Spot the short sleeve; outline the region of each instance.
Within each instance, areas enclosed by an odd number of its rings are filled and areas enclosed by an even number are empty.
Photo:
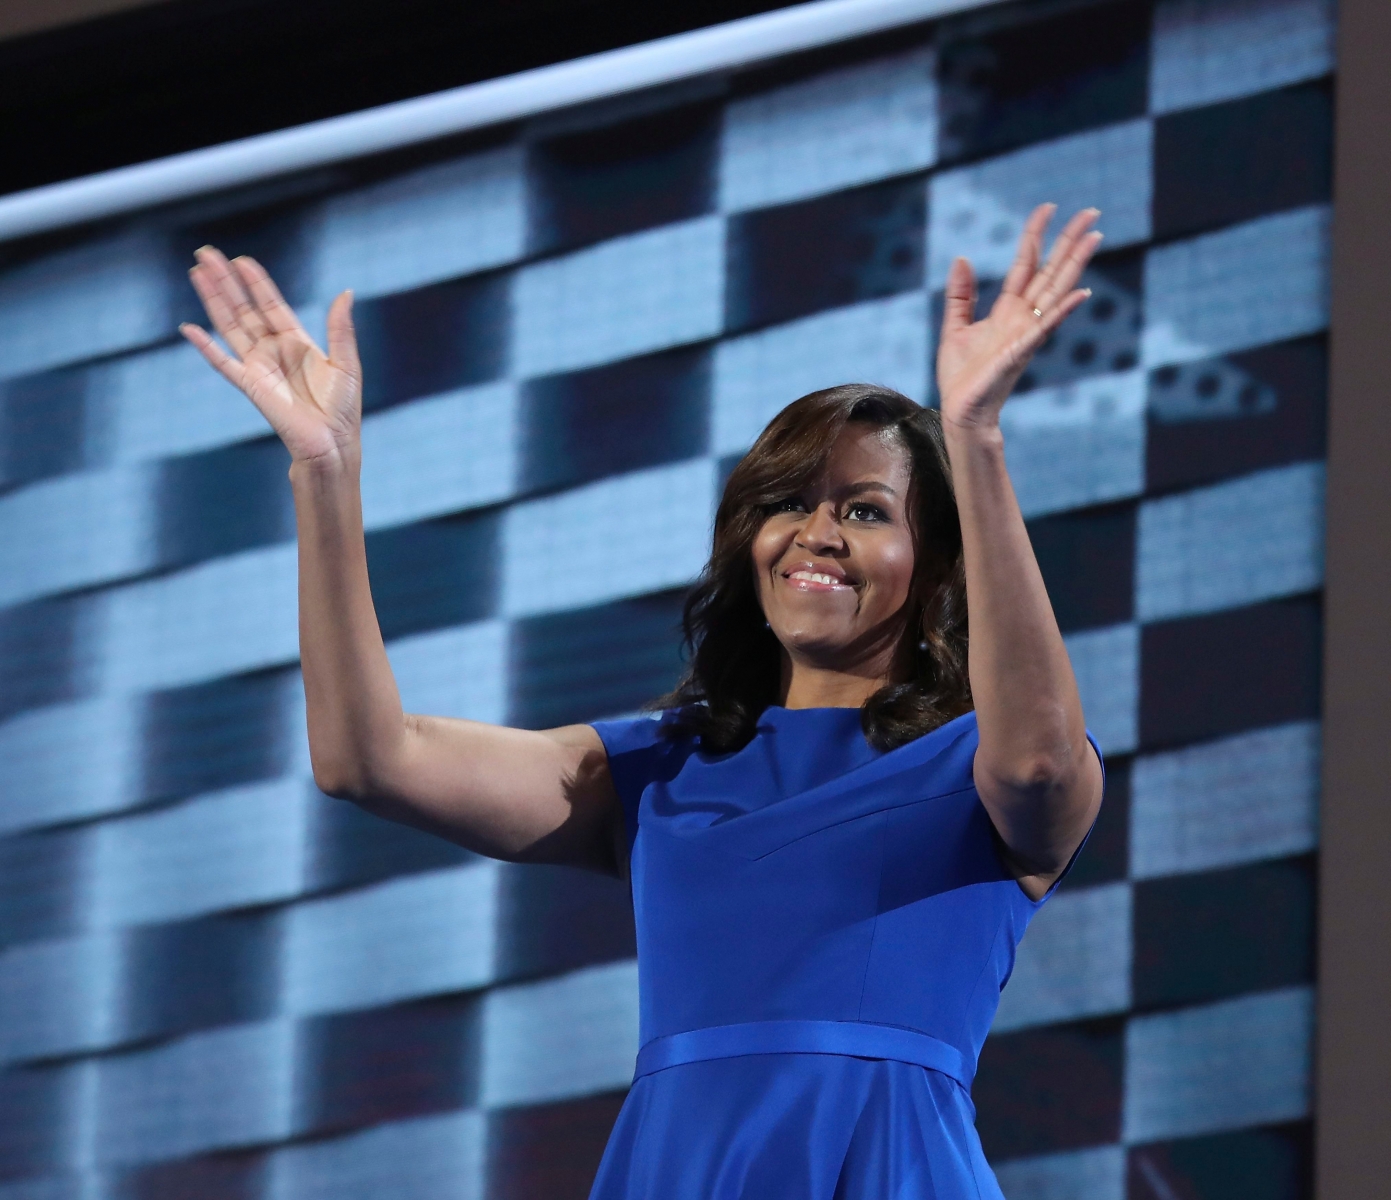
[[[669,764],[675,745],[662,734],[665,717],[642,717],[591,722],[605,748],[612,780],[623,809],[630,852],[638,829],[638,815],[642,793],[655,779],[671,777]]]
[[[1069,873],[1089,841],[1100,815],[1100,808],[1097,815],[1063,870],[1040,899],[1034,903],[1039,906],[1054,894]],[[1087,739],[1097,756],[1102,775],[1103,797],[1103,805],[1105,801],[1106,771],[1104,754],[1092,733],[1088,729],[1086,733]]]

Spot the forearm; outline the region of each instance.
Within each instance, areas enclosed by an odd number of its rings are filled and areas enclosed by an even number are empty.
[[[205,246],[190,276],[230,354],[200,327],[185,324],[181,331],[223,377],[248,395],[289,450],[298,529],[300,645],[312,766],[319,787],[380,814],[434,831],[488,854],[616,869],[622,860],[621,813],[608,772],[606,750],[590,727],[534,732],[404,714],[373,606],[366,560],[360,487],[361,369],[352,322],[350,292],[336,298],[327,315],[328,357],[314,344],[265,271],[251,259],[229,260]]]
[[[385,650],[373,605],[367,569],[360,491],[360,460],[355,454],[326,456],[293,464],[290,473],[296,510],[299,551],[299,630],[311,756],[316,780],[325,791],[362,799],[386,764],[401,756],[406,732],[400,697]]]
[[[1088,769],[1090,756],[1076,682],[1006,468],[1002,435],[997,425],[963,427],[947,423],[945,429],[961,523],[970,621],[969,672],[981,735],[977,771],[1022,802],[1071,788],[1078,771]]]

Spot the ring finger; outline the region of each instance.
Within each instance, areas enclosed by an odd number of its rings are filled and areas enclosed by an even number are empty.
[[[1059,263],[1041,291],[1033,300],[1033,306],[1044,313],[1050,311],[1061,298],[1071,292],[1080,278],[1088,262],[1101,242],[1104,235],[1096,231],[1091,231],[1078,239],[1065,258]]]
[[[1099,211],[1090,207],[1075,214],[1059,234],[1044,265],[1035,275],[1023,292],[1023,298],[1033,306],[1042,310],[1045,306],[1038,301],[1046,293],[1052,291],[1056,294],[1062,290],[1054,288],[1054,281],[1067,266],[1078,244],[1099,215]]]

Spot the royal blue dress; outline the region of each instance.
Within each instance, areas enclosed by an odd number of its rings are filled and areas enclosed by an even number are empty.
[[[896,750],[876,753],[861,733],[859,709],[765,710],[752,741],[736,754],[704,755],[690,738],[668,739],[659,734],[661,718],[596,723],[626,817],[638,945],[640,1044],[634,1083],[615,1125],[590,1197],[601,1200],[1002,1200],[976,1133],[969,1085],[1024,929],[1042,902],[1031,901],[1002,865],[971,775],[978,738],[975,714],[967,714]]]

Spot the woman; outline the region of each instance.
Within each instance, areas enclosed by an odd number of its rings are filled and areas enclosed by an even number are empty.
[[[976,321],[974,274],[963,259],[951,271],[937,363],[941,417],[885,389],[856,384],[806,396],[778,415],[731,477],[717,517],[713,557],[686,610],[692,669],[659,717],[533,732],[403,713],[370,598],[358,484],[360,373],[347,293],[329,309],[327,358],[313,344],[260,266],[201,249],[191,278],[231,356],[196,326],[182,330],[216,368],[251,398],[289,448],[299,536],[301,646],[314,777],[321,789],[501,859],[581,865],[631,877],[638,929],[642,1038],[636,1078],[595,1181],[594,1197],[771,1198],[999,1197],[971,1122],[970,1077],[1025,925],[1070,863],[1099,810],[1103,771],[1086,735],[1075,682],[1005,469],[998,413],[1032,353],[1088,293],[1074,286],[1099,242],[1095,209],[1077,214],[1041,263],[1049,205],[1028,220],[1016,260],[988,317]]]

